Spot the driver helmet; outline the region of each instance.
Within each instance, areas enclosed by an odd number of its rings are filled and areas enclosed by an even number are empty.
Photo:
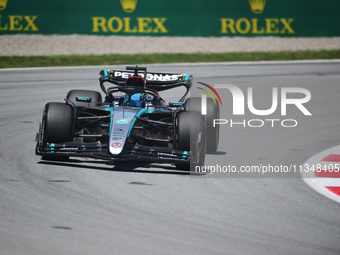
[[[130,106],[133,107],[143,107],[143,106],[145,103],[146,98],[146,94],[144,93],[136,93],[131,96],[130,102]],[[125,106],[129,101],[128,95],[125,95],[124,102]]]

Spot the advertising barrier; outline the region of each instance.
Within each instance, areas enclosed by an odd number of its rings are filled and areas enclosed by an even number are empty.
[[[288,0],[284,1],[272,0],[241,0],[237,1],[197,0],[193,1],[164,0],[160,1],[148,0],[84,0],[80,1],[72,0],[42,1],[44,0],[0,0],[0,34],[72,34],[105,35],[182,36],[285,36],[304,37],[327,36],[340,36],[340,19],[338,13],[340,9],[340,0]]]

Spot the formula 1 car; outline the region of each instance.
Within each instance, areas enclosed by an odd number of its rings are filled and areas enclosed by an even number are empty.
[[[208,114],[205,116],[201,114],[201,98],[191,98],[185,99],[192,85],[193,75],[183,74],[157,73],[148,73],[145,67],[134,67],[128,66],[125,71],[107,70],[101,70],[99,80],[100,86],[105,95],[104,101],[100,92],[89,90],[71,90],[67,95],[64,103],[52,102],[46,103],[36,140],[36,154],[47,160],[66,160],[70,157],[85,157],[116,161],[138,161],[174,163],[177,169],[188,170],[204,165],[206,151],[213,152],[217,150],[219,134],[219,127],[213,127],[212,120],[219,117],[219,108],[215,106],[211,99],[207,101]],[[158,92],[184,85],[186,89],[185,95],[176,102],[165,103]],[[112,87],[105,86],[112,83]]]

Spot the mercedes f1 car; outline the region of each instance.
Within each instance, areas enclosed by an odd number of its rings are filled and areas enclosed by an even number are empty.
[[[100,86],[105,95],[104,101],[100,92],[88,90],[71,90],[67,95],[64,103],[58,102],[46,103],[36,140],[36,154],[47,160],[66,160],[70,157],[85,157],[116,161],[139,161],[173,163],[179,170],[189,170],[197,166],[203,166],[206,152],[215,152],[218,146],[219,132],[218,126],[213,128],[213,119],[219,118],[219,107],[207,99],[207,115],[201,115],[201,98],[186,98],[192,85],[193,77],[188,74],[148,73],[145,67],[134,67],[128,66],[125,71],[109,70],[101,70],[99,78]],[[158,92],[174,88],[184,86],[186,90],[185,94],[176,102],[166,103],[160,96]],[[108,87],[107,83],[113,85]]]

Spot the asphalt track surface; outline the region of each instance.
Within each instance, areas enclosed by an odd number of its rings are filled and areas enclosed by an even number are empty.
[[[57,101],[62,102],[70,89],[99,89],[97,78],[101,67],[77,68],[16,69],[0,70],[1,107],[0,138],[0,250],[2,255],[11,254],[268,254],[340,254],[340,204],[321,195],[304,183],[299,173],[284,175],[256,176],[252,178],[239,174],[235,179],[226,174],[209,174],[192,176],[185,172],[176,171],[172,165],[123,163],[115,164],[108,162],[83,159],[74,159],[68,162],[47,162],[34,155],[35,137],[45,102]],[[221,142],[218,152],[207,156],[206,164],[258,165],[263,164],[282,165],[301,164],[314,154],[340,144],[340,117],[339,96],[340,62],[301,62],[249,64],[151,65],[148,70],[194,74],[195,80],[212,84],[233,83],[245,92],[247,87],[253,87],[258,108],[271,106],[271,87],[301,87],[310,90],[313,99],[305,105],[313,116],[304,116],[295,106],[287,109],[287,116],[280,116],[279,112],[270,117],[295,119],[300,123],[294,128],[274,127],[250,128],[223,126],[221,130]],[[223,100],[222,117],[230,119],[231,99],[227,92],[220,91]],[[174,99],[179,97],[178,93],[169,91],[166,96]],[[246,113],[245,119],[265,119]]]

